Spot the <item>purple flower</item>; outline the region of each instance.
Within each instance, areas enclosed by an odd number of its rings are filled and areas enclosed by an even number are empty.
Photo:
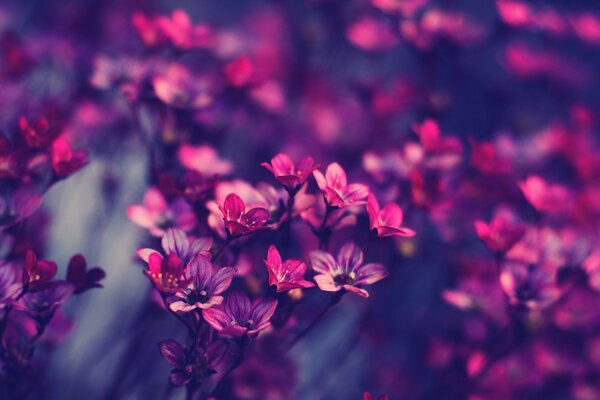
[[[159,349],[162,356],[173,368],[169,380],[172,385],[177,386],[183,386],[191,382],[197,383],[201,382],[216,372],[215,368],[222,359],[225,353],[224,343],[220,341],[216,341],[207,346],[205,349],[195,348],[188,352],[184,348],[181,344],[171,338],[159,343]]]
[[[29,292],[22,297],[16,304],[16,308],[28,312],[36,319],[49,320],[59,306],[71,297],[74,292],[75,287],[71,283],[64,281],[54,281],[48,283],[43,289],[35,292]]]
[[[541,265],[536,265],[513,261],[508,261],[503,267],[500,277],[500,283],[511,304],[524,306],[529,309],[537,309],[545,307],[557,300],[560,295],[560,290],[555,283],[555,273],[548,267]]]
[[[186,234],[181,229],[175,228],[169,228],[165,233],[161,240],[161,244],[166,255],[175,255],[185,263],[189,262],[194,257],[199,254],[206,257],[210,257],[210,250],[212,246],[212,239],[204,237],[196,239],[190,242]],[[150,248],[142,248],[137,250],[138,255],[147,263],[151,254],[157,254],[163,256],[157,251]]]
[[[231,267],[225,267],[218,269],[205,257],[199,255],[192,260],[186,268],[184,275],[184,279],[188,286],[179,290],[175,293],[176,299],[170,305],[171,310],[178,312],[188,312],[197,309],[206,309],[222,303],[223,299],[220,295],[230,286],[236,270]]]
[[[364,204],[365,200],[369,193],[369,189],[367,185],[355,183],[348,185],[346,173],[342,167],[337,163],[331,163],[327,168],[324,176],[319,170],[313,170],[313,175],[328,204],[332,206],[341,207],[360,204]]]
[[[289,191],[293,191],[306,182],[315,169],[317,169],[319,165],[314,163],[314,159],[308,156],[301,159],[298,163],[294,164],[291,159],[287,154],[280,153],[271,159],[271,164],[264,162],[261,165],[273,173],[278,182],[285,186]]]
[[[310,253],[311,264],[314,271],[319,274],[313,277],[321,290],[334,292],[344,289],[357,294],[365,298],[369,296],[368,292],[357,286],[364,285],[369,285],[381,280],[387,276],[388,272],[382,264],[375,263],[363,264],[363,253],[355,244],[350,242],[344,245],[340,250],[336,261],[331,254],[323,251],[317,250]]]
[[[39,260],[34,252],[28,249],[23,270],[23,283],[28,286],[28,291],[37,291],[42,289],[50,283],[57,273],[57,266],[55,262],[47,260]]]
[[[232,237],[239,237],[264,228],[269,218],[269,213],[265,208],[258,207],[247,210],[245,204],[240,197],[231,192],[226,198],[224,204],[220,208],[226,228],[229,233]]]
[[[246,334],[254,338],[259,332],[269,327],[271,318],[277,306],[277,300],[273,299],[265,299],[256,301],[252,304],[247,294],[237,291],[227,296],[222,305],[202,310],[202,314],[206,322],[209,324],[223,336],[234,339],[239,338]]]
[[[277,249],[274,245],[271,245],[268,250],[268,254],[265,263],[268,269],[269,277],[269,285],[275,285],[277,288],[277,292],[282,292],[298,288],[306,288],[313,287],[314,283],[304,280],[304,275],[307,268],[306,264],[301,259],[290,259],[283,261]]]
[[[0,310],[4,307],[16,293],[20,289],[21,285],[18,272],[14,265],[8,262],[4,261],[0,261]]]

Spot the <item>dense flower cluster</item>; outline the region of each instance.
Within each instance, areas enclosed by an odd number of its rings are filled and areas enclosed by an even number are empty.
[[[399,0],[315,0],[179,2],[180,10],[165,0],[5,1],[0,6],[0,398],[96,399],[157,398],[272,400],[287,399],[583,399],[600,399],[600,98],[600,6],[585,0],[567,2]]]

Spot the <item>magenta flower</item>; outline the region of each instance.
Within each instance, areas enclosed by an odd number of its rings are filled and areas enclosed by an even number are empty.
[[[189,204],[183,199],[178,199],[169,205],[166,200],[159,190],[155,188],[150,188],[146,193],[143,200],[144,205],[132,205],[128,207],[127,213],[132,222],[143,228],[148,229],[151,235],[160,237],[164,235],[166,229],[170,227],[177,227],[186,232],[192,230],[196,225],[196,218]]]
[[[367,200],[367,211],[370,221],[370,229],[376,229],[379,237],[394,236],[398,236],[409,237],[414,236],[416,232],[408,228],[402,226],[403,218],[403,213],[401,207],[395,203],[390,203],[386,205],[381,209],[374,195],[370,193]]]
[[[527,200],[538,212],[564,212],[570,210],[573,205],[573,193],[567,188],[558,184],[551,184],[547,182],[542,178],[536,175],[530,175],[526,180],[519,183],[519,187]]]
[[[182,145],[178,151],[178,157],[182,165],[188,169],[195,171],[205,176],[220,175],[226,175],[232,172],[233,168],[233,164],[229,161],[221,159],[214,147],[207,145],[194,146],[188,145]]]
[[[41,290],[46,287],[54,278],[57,272],[57,266],[55,262],[47,260],[39,260],[33,251],[29,250],[27,253],[23,269],[23,283],[28,286],[28,290],[33,292]]]
[[[208,345],[205,349],[195,348],[188,352],[181,344],[173,339],[169,339],[159,343],[159,349],[162,356],[173,368],[169,380],[172,385],[177,386],[183,386],[191,382],[199,383],[215,373],[215,368],[222,359],[226,351],[224,343],[220,341],[216,341]]]
[[[388,275],[386,268],[381,264],[375,263],[363,264],[363,252],[354,243],[350,242],[343,246],[340,250],[336,261],[331,254],[319,250],[311,251],[310,256],[311,264],[314,271],[319,273],[313,277],[321,290],[326,291],[336,292],[343,289],[353,292],[364,298],[370,297],[368,292],[358,286],[372,284],[381,280]]]
[[[259,332],[269,327],[271,318],[277,306],[277,300],[273,299],[265,299],[256,301],[252,304],[249,298],[245,293],[236,291],[226,297],[223,304],[203,310],[202,314],[206,322],[209,324],[223,336],[233,339],[239,338],[246,334],[254,338]]]
[[[181,287],[185,281],[183,274],[187,264],[196,256],[205,257],[210,257],[210,248],[213,242],[209,239],[203,238],[197,239],[190,243],[185,233],[181,229],[172,228],[167,230],[162,239],[162,246],[166,256],[153,249],[146,248],[138,249],[138,256],[148,264],[148,269],[144,272],[161,292],[168,294],[173,294]]]
[[[52,137],[49,133],[49,124],[46,118],[42,117],[36,120],[29,122],[23,115],[19,119],[19,128],[23,137],[27,144],[29,146],[33,148],[45,148],[50,142]]]
[[[280,153],[271,159],[271,164],[264,162],[261,165],[273,173],[276,179],[291,192],[295,191],[300,186],[305,183],[312,173],[317,169],[319,165],[314,163],[313,158],[308,156],[301,159],[298,163],[294,164],[291,159],[287,154]]]
[[[355,183],[348,185],[346,173],[342,167],[337,163],[331,163],[327,168],[324,176],[319,170],[313,170],[313,175],[328,204],[332,206],[340,207],[360,204],[364,204],[365,200],[369,193],[369,189],[367,185]]]
[[[494,216],[491,222],[487,223],[481,220],[476,220],[474,224],[476,232],[480,239],[494,252],[503,252],[507,251],[521,239],[525,233],[525,228],[523,224],[519,222],[514,214],[509,209],[500,209]]]
[[[225,227],[231,237],[237,237],[245,235],[264,228],[269,218],[269,212],[262,207],[258,207],[247,210],[245,204],[240,197],[231,192],[226,198],[222,207],[219,207],[223,215],[223,219],[225,223]]]
[[[86,152],[82,150],[74,151],[68,141],[64,136],[60,136],[52,142],[51,157],[52,167],[57,177],[62,178],[66,178],[85,166],[88,162],[88,156]]]
[[[221,295],[230,285],[237,269],[231,267],[215,268],[208,258],[199,255],[192,260],[187,266],[183,278],[187,286],[178,290],[175,294],[176,299],[169,306],[172,311],[181,312],[188,312],[198,309],[206,309],[222,303],[223,299]]]
[[[277,288],[277,292],[282,292],[298,288],[306,288],[313,287],[314,283],[304,280],[304,276],[307,268],[306,264],[300,259],[290,259],[283,261],[278,251],[274,245],[271,245],[268,250],[268,254],[265,263],[268,269],[269,277],[269,285],[275,285]]]

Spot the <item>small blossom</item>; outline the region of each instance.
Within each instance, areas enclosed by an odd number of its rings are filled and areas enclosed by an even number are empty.
[[[208,145],[193,146],[189,145],[182,145],[178,151],[178,156],[180,161],[183,166],[193,171],[195,171],[205,176],[221,175],[226,175],[232,172],[233,168],[233,164],[229,161],[220,158],[216,150],[212,146]]]
[[[16,304],[16,308],[20,310],[28,312],[34,319],[49,320],[59,306],[71,297],[74,292],[74,286],[70,283],[63,281],[51,281],[41,289],[37,291],[28,291]]]
[[[172,253],[163,258],[159,253],[151,253],[148,258],[148,270],[144,271],[144,273],[153,283],[158,290],[166,294],[173,294],[180,288],[184,280],[183,275],[185,266],[181,259]]]
[[[11,298],[15,295],[22,285],[19,279],[19,275],[17,269],[14,265],[8,262],[4,261],[0,261],[0,310],[8,303],[10,303]]]
[[[276,179],[290,191],[294,191],[300,186],[304,184],[313,172],[317,169],[319,165],[314,163],[313,157],[303,157],[298,163],[294,164],[291,159],[287,154],[280,153],[273,157],[270,164],[265,162],[260,165],[272,172]]]
[[[236,237],[246,235],[254,231],[259,230],[264,228],[269,218],[269,212],[262,207],[258,207],[247,210],[245,204],[240,197],[231,192],[226,198],[222,207],[219,207],[223,216],[226,228],[228,232],[232,237]]]
[[[184,275],[184,279],[187,284],[185,288],[178,290],[175,294],[176,299],[170,305],[170,309],[177,312],[188,312],[197,309],[206,309],[222,303],[223,299],[221,295],[230,285],[237,269],[231,267],[215,268],[209,259],[200,255],[194,258],[186,268]]]
[[[143,228],[148,229],[153,236],[163,236],[167,228],[172,227],[177,227],[184,231],[189,231],[196,226],[196,218],[189,204],[183,199],[177,199],[169,205],[159,190],[155,188],[150,188],[146,193],[143,200],[144,205],[132,205],[128,207],[127,212],[130,219],[136,224]]]
[[[33,251],[29,250],[27,253],[23,270],[23,283],[28,286],[28,291],[37,291],[46,287],[55,276],[57,272],[57,266],[55,262],[47,260],[39,260]]]
[[[542,178],[536,175],[531,175],[526,180],[519,183],[519,187],[528,201],[535,209],[541,212],[557,212],[569,210],[573,200],[571,192],[564,186],[556,184],[549,184]]]
[[[245,293],[235,291],[226,297],[223,304],[203,310],[202,314],[206,322],[219,332],[222,336],[234,339],[239,338],[246,334],[254,338],[259,332],[269,327],[270,323],[269,321],[273,314],[277,305],[277,300],[273,299],[256,300],[253,304]]]
[[[360,204],[364,204],[365,200],[369,193],[369,189],[367,185],[355,183],[348,185],[346,173],[342,167],[337,163],[331,163],[327,168],[324,176],[319,170],[313,170],[313,175],[320,189],[323,193],[328,204],[332,206],[341,207]]]
[[[169,339],[159,343],[159,348],[161,355],[173,368],[169,380],[172,385],[177,386],[183,386],[191,382],[199,383],[217,372],[215,368],[222,358],[225,353],[224,343],[220,341],[216,341],[207,346],[205,349],[195,348],[188,352],[181,344],[173,339]]]
[[[553,302],[558,298],[560,293],[555,283],[555,277],[552,272],[542,266],[511,261],[504,265],[500,277],[500,283],[504,291],[512,304],[524,306],[529,309],[536,309],[545,307]]]
[[[476,220],[474,223],[477,234],[482,241],[494,252],[503,252],[507,251],[522,238],[525,232],[525,227],[517,220],[515,215],[509,209],[500,209],[494,216],[491,222],[487,223],[481,220]]]
[[[269,285],[275,285],[277,288],[277,293],[299,288],[306,288],[313,287],[314,283],[304,280],[304,275],[307,268],[306,264],[301,259],[290,259],[283,261],[278,251],[274,245],[271,245],[268,250],[268,254],[265,263],[268,269],[269,277]]]
[[[366,298],[370,296],[367,291],[357,286],[369,285],[379,281],[389,274],[383,265],[376,263],[363,264],[363,252],[353,243],[349,242],[343,246],[340,250],[336,261],[331,254],[320,250],[312,251],[310,255],[311,264],[314,271],[318,273],[314,278],[317,284],[321,290],[334,292],[344,289],[357,294],[362,297]]]
[[[52,167],[57,177],[64,178],[69,176],[85,166],[88,162],[88,157],[86,152],[81,150],[77,151],[73,151],[70,144],[64,136],[60,136],[52,142],[51,157]]]
[[[379,237],[394,236],[399,236],[410,237],[415,235],[415,231],[402,226],[403,218],[403,213],[401,207],[395,203],[390,203],[380,209],[377,200],[371,192],[367,199],[367,211],[370,221],[370,229],[376,229]]]
[[[24,139],[28,145],[33,148],[44,148],[50,143],[51,139],[49,132],[49,125],[46,118],[42,117],[34,121],[28,121],[23,115],[19,119],[19,128]]]
[[[99,282],[105,278],[106,274],[101,268],[97,267],[87,270],[87,263],[85,258],[81,254],[77,254],[70,259],[67,269],[67,281],[74,285],[75,289],[75,294],[78,294],[93,288],[102,288],[103,286]]]

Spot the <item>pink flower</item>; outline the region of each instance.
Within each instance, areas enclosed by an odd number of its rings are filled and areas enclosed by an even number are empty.
[[[143,200],[144,205],[132,205],[128,207],[127,212],[130,219],[136,224],[144,228],[148,229],[153,236],[160,236],[164,235],[166,229],[170,227],[177,227],[184,231],[189,231],[196,226],[196,218],[189,204],[183,199],[177,199],[169,205],[159,190],[155,188],[150,188],[146,193]]]
[[[304,280],[304,275],[307,268],[306,264],[301,259],[290,259],[283,261],[278,251],[274,245],[271,245],[268,250],[268,254],[265,263],[268,269],[269,277],[269,285],[275,285],[277,288],[277,292],[282,292],[298,288],[306,288],[313,287],[314,283]]]
[[[509,209],[500,209],[494,216],[492,220],[489,224],[481,220],[476,220],[474,223],[477,234],[482,241],[494,252],[504,252],[508,250],[523,237],[525,230],[524,225],[519,222],[514,214]]]
[[[51,155],[51,159],[52,167],[57,177],[64,178],[69,176],[85,166],[88,162],[88,157],[86,151],[73,151],[69,143],[64,136],[60,136],[52,142]]]
[[[346,35],[349,41],[355,46],[366,51],[383,51],[394,47],[399,43],[399,39],[393,27],[388,24],[384,19],[378,20],[371,17],[364,17],[354,22],[347,30]]]
[[[262,207],[258,207],[247,210],[245,204],[240,197],[231,192],[226,198],[224,204],[220,208],[227,231],[231,237],[236,237],[245,235],[264,228],[269,218],[269,212]]]
[[[367,211],[370,221],[370,229],[376,229],[379,237],[394,236],[400,236],[409,237],[414,236],[416,232],[408,228],[402,226],[403,218],[403,213],[401,207],[395,203],[390,203],[380,209],[377,200],[374,195],[370,193],[367,200]]]
[[[193,146],[189,145],[183,145],[179,148],[178,155],[179,159],[182,165],[187,168],[206,176],[219,175],[228,175],[233,169],[232,162],[221,159],[216,151],[212,146],[208,145]]]
[[[331,163],[327,168],[324,176],[319,170],[313,170],[313,175],[328,204],[332,206],[340,207],[365,203],[365,199],[369,193],[369,189],[367,185],[355,183],[348,185],[346,173],[342,167],[337,163]]]
[[[549,184],[542,178],[536,175],[531,175],[524,181],[519,183],[519,187],[528,201],[535,209],[541,212],[555,212],[566,211],[572,207],[573,197],[572,193],[566,187],[556,184]]]
[[[144,271],[144,273],[152,282],[159,291],[166,294],[173,294],[181,287],[184,281],[183,273],[185,266],[181,259],[174,254],[169,254],[163,258],[159,253],[153,253],[149,255],[148,262],[148,270]]]
[[[239,88],[243,87],[249,84],[253,78],[254,72],[254,68],[253,63],[248,56],[243,55],[228,63],[225,67],[225,74],[228,82],[233,86]]]
[[[176,298],[169,306],[171,310],[178,312],[188,312],[198,309],[206,309],[222,303],[223,299],[221,295],[230,285],[237,269],[230,267],[225,267],[218,269],[211,263],[209,259],[199,254],[188,264],[184,273],[184,280],[187,286],[178,290],[175,294]]]
[[[223,304],[202,311],[203,319],[223,336],[234,339],[239,338],[246,334],[254,338],[259,332],[269,327],[271,318],[277,306],[277,300],[273,299],[265,299],[256,301],[252,303],[246,294],[236,291],[227,296]]]
[[[19,128],[24,139],[31,148],[44,148],[49,144],[52,138],[49,132],[49,124],[46,118],[42,117],[34,121],[28,121],[23,115],[19,119]]]
[[[313,277],[321,290],[336,292],[343,289],[353,292],[364,298],[369,296],[368,292],[357,286],[364,285],[369,285],[379,281],[386,277],[389,274],[382,264],[375,263],[363,264],[363,253],[355,244],[350,242],[344,245],[340,250],[336,261],[331,254],[323,251],[317,250],[310,253],[311,264],[314,271],[319,273]]]
[[[273,173],[278,182],[279,182],[286,187],[288,191],[292,192],[296,190],[307,181],[313,171],[317,169],[319,165],[314,163],[313,158],[308,156],[301,159],[298,163],[294,164],[291,159],[287,154],[280,153],[271,159],[271,164],[264,162],[261,165]]]
[[[212,84],[208,79],[194,76],[184,66],[177,64],[173,64],[163,74],[152,77],[152,82],[156,96],[166,104],[175,108],[188,109],[196,109],[206,107],[213,103]]]

